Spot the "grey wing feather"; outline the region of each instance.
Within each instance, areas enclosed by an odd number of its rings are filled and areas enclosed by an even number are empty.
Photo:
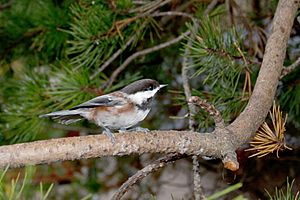
[[[126,102],[120,98],[109,95],[104,95],[92,99],[88,101],[74,107],[69,110],[74,110],[82,108],[92,108],[100,106],[109,106],[122,105]]]
[[[38,116],[41,117],[49,117],[56,120],[61,123],[64,124],[68,124],[73,123],[79,121],[87,116],[89,112],[88,110],[90,110],[87,108],[92,108],[100,106],[109,106],[124,105],[127,101],[121,98],[109,95],[104,95],[92,99],[88,101],[74,107],[68,110],[66,110],[58,111]]]

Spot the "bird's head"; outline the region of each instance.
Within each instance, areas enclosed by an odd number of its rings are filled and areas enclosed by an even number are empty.
[[[167,85],[160,85],[157,81],[150,79],[141,79],[130,84],[122,89],[120,91],[126,93],[131,100],[135,103],[139,105],[141,105],[146,102],[150,102],[154,97],[157,92],[162,88],[166,86]]]

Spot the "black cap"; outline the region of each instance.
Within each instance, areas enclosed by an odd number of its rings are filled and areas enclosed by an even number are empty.
[[[137,92],[142,91],[153,90],[157,88],[160,88],[160,84],[156,81],[152,79],[142,79],[137,81],[136,81],[130,84],[122,89],[121,88],[121,92],[123,92],[129,94],[133,94]]]

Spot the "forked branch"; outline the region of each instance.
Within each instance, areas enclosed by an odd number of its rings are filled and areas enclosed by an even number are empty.
[[[113,145],[105,135],[96,135],[56,139],[19,144],[0,146],[0,167],[4,167],[8,165],[12,167],[18,167],[31,164],[51,163],[56,161],[69,160],[92,158],[111,155],[117,156],[133,154],[156,153],[176,153],[192,155],[203,155],[212,156],[222,159],[225,167],[231,170],[238,170],[238,163],[236,157],[235,150],[245,143],[251,138],[262,123],[267,115],[273,101],[280,76],[286,51],[287,43],[291,30],[295,14],[299,5],[300,1],[280,0],[279,1],[273,22],[272,32],[268,40],[265,53],[260,71],[251,97],[245,109],[237,118],[234,122],[223,128],[217,129],[209,134],[200,134],[196,132],[184,131],[152,131],[147,134],[139,132],[133,132],[129,134],[115,134],[117,142]]]

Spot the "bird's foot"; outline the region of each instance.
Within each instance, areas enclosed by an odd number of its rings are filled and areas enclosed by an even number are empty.
[[[125,129],[119,129],[118,133],[119,131],[119,133],[134,132],[134,131],[147,133],[147,132],[151,131],[149,129],[141,127],[133,127],[135,128]]]
[[[150,131],[148,128],[139,127],[135,127],[128,130],[129,131],[133,131],[142,132],[146,133]]]
[[[136,132],[137,131],[143,132],[146,133],[151,131],[147,128],[140,127],[136,127],[134,128]]]
[[[106,127],[103,131],[104,134],[108,137],[109,137],[109,138],[111,141],[113,145],[114,145],[116,141],[115,138],[114,134],[108,129]]]

